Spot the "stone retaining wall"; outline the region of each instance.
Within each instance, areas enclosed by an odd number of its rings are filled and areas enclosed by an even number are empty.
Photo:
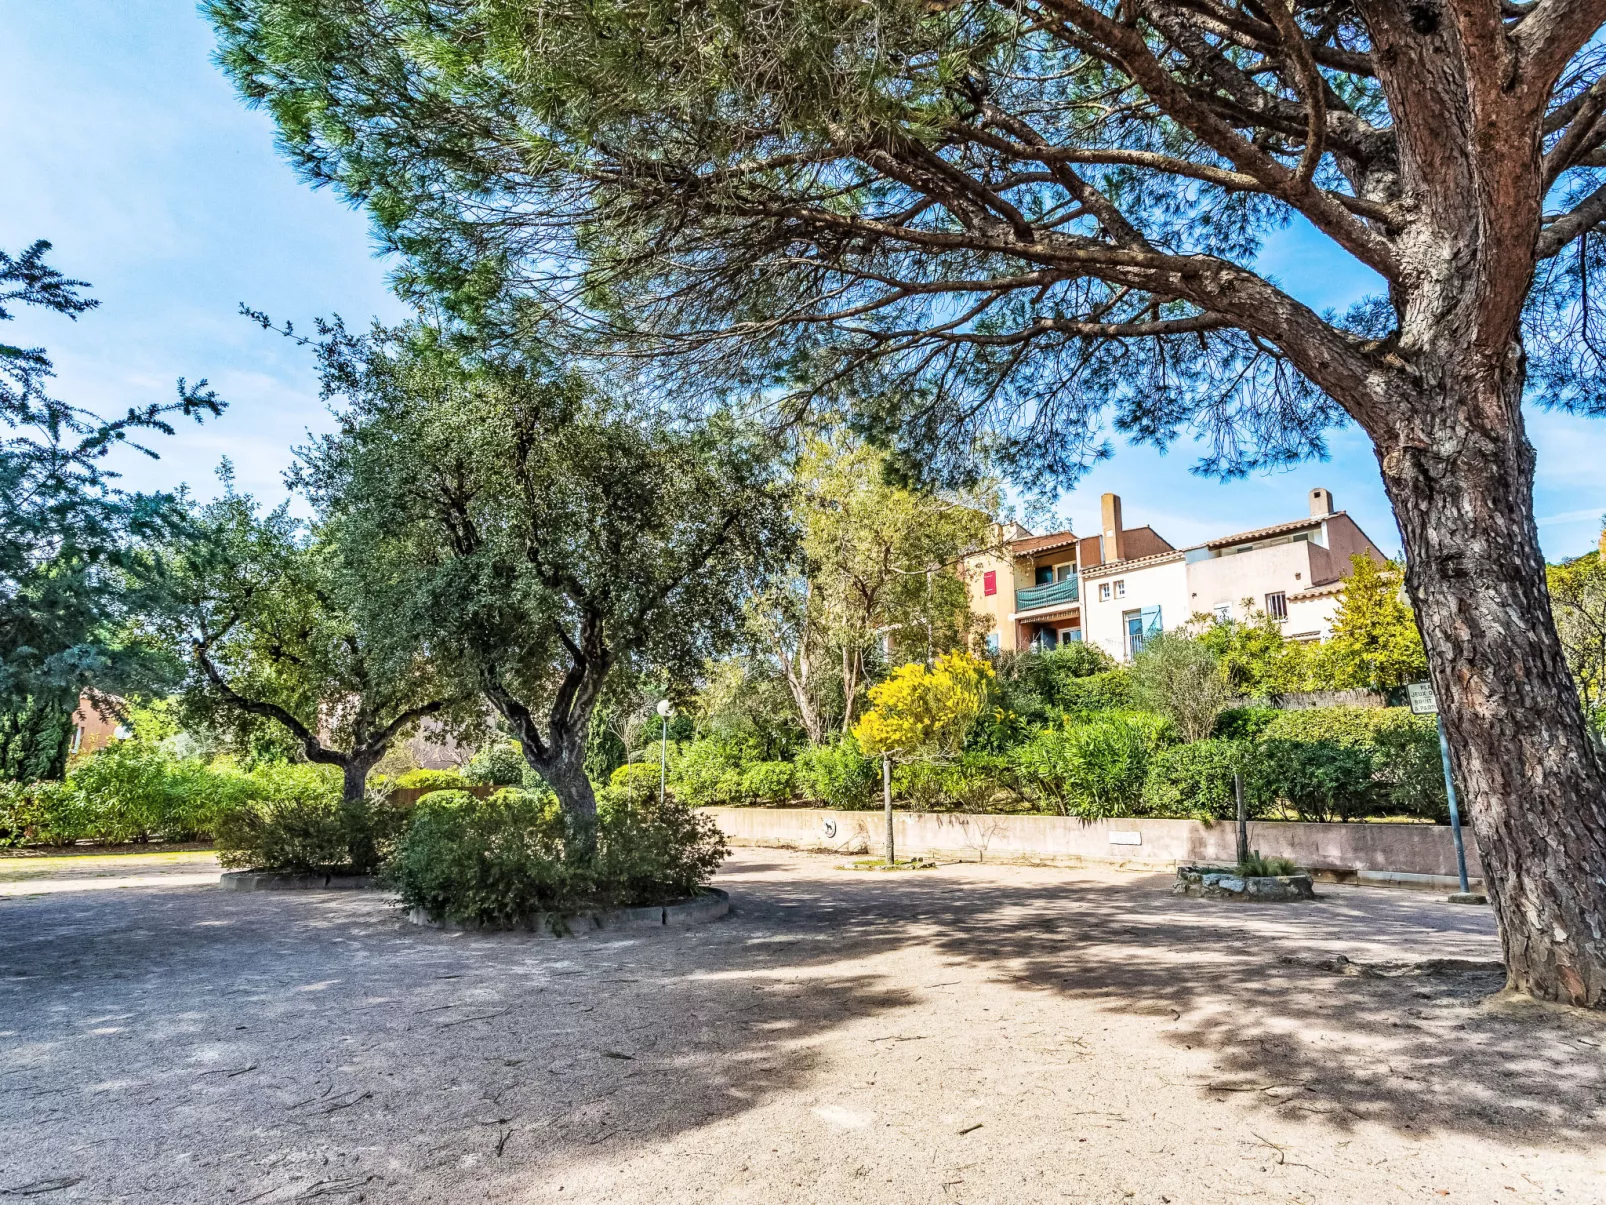
[[[1112,865],[1134,869],[1168,870],[1180,863],[1233,861],[1237,855],[1234,823],[1129,818],[1097,821],[1051,816],[896,813],[894,824],[898,854],[999,861]],[[1249,823],[1250,846],[1264,855],[1288,858],[1326,878],[1438,889],[1455,884],[1456,866],[1451,830],[1445,826],[1375,823],[1329,824],[1257,821]],[[735,845],[783,847],[846,853],[883,853],[883,814],[813,809],[709,808],[704,812],[715,818]],[[1482,873],[1471,831],[1466,830],[1468,873],[1476,884]]]

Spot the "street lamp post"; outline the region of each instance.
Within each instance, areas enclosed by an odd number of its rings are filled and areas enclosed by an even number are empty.
[[[665,804],[667,772],[667,722],[672,710],[669,700],[665,698],[658,702],[656,709],[662,721],[661,738],[660,781],[660,808]]]

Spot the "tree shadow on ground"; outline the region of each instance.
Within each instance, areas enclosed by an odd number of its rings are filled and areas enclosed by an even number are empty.
[[[926,943],[950,966],[980,967],[1020,988],[1094,1002],[1105,1011],[1162,1020],[1161,1041],[1213,1051],[1219,1071],[1191,1087],[1203,1095],[1231,1096],[1282,1116],[1347,1129],[1364,1119],[1419,1136],[1436,1132],[1512,1137],[1557,1147],[1606,1136],[1606,1019],[1504,998],[1487,916],[1408,893],[1361,889],[1330,890],[1312,905],[1248,905],[1172,897],[1165,879],[971,887],[941,877],[869,882],[853,892],[854,912],[879,919],[854,926],[850,946],[862,954],[895,943]],[[808,888],[775,893],[794,908],[809,909]]]
[[[366,1191],[372,1201],[445,1172],[457,1184],[471,1165],[525,1165],[567,1151],[667,1137],[735,1115],[808,1082],[823,1054],[816,1043],[837,1026],[913,1003],[874,975],[798,966],[794,942],[759,940],[732,924],[687,933],[566,940],[520,934],[452,935],[408,926],[375,900],[306,893],[230,897],[211,890],[36,897],[7,907],[0,919],[17,938],[0,951],[0,1072],[8,1089],[0,1111],[0,1190],[82,1175],[59,1199],[280,1200]],[[86,1144],[117,1152],[117,1182],[84,1151]],[[184,1151],[182,1174],[161,1152]]]
[[[370,1199],[534,1167],[588,1152],[613,1156],[799,1093],[842,1052],[829,1047],[849,1023],[906,1014],[926,998],[857,963],[887,952],[929,949],[932,964],[971,968],[993,981],[1152,1020],[1157,1041],[1212,1051],[1216,1071],[1168,1090],[1229,1097],[1313,1125],[1346,1130],[1364,1119],[1419,1136],[1437,1132],[1506,1137],[1559,1147],[1606,1133],[1601,1027],[1572,1014],[1490,1006],[1500,976],[1478,971],[1376,979],[1344,972],[1339,953],[1364,962],[1392,952],[1488,956],[1488,918],[1426,910],[1422,900],[1383,892],[1338,891],[1314,905],[1260,908],[1172,898],[1156,878],[1096,882],[1067,871],[1001,879],[965,866],[893,876],[835,873],[826,860],[735,860],[730,881],[738,916],[683,933],[576,940],[418,931],[374,899],[317,894],[262,897],[193,889],[34,897],[0,904],[8,941],[0,951],[0,1069],[9,1092],[0,1106],[0,1188],[83,1173],[83,1183],[57,1199],[274,1200],[367,1192]],[[86,1146],[118,1153],[116,1167],[167,1168],[113,1194],[110,1166],[84,1154]]]

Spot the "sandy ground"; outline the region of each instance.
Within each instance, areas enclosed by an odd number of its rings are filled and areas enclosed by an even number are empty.
[[[216,884],[220,874],[217,858],[210,850],[186,850],[151,852],[127,851],[111,854],[88,853],[45,856],[34,854],[0,856],[0,897],[48,894],[59,892],[136,887]]]
[[[1576,1014],[1491,999],[1500,976],[1466,969],[1372,978],[1339,961],[1491,960],[1498,953],[1490,914],[1414,893],[1329,887],[1317,904],[1279,907],[1174,899],[1156,877],[973,864],[892,876],[838,871],[827,858],[745,850],[722,875],[739,915],[696,930],[618,939],[446,934],[407,927],[381,898],[340,893],[229,894],[190,885],[0,898],[0,1191],[46,1202],[430,1202],[809,1203],[1606,1202],[1606,1026]]]

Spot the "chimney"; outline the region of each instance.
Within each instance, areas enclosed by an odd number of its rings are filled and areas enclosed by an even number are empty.
[[[1331,492],[1324,488],[1318,487],[1310,490],[1309,494],[1310,514],[1312,518],[1324,518],[1334,513],[1333,500]]]
[[[1109,563],[1125,559],[1122,536],[1122,523],[1121,500],[1117,494],[1106,493],[1101,496],[1101,558],[1103,563]]]

